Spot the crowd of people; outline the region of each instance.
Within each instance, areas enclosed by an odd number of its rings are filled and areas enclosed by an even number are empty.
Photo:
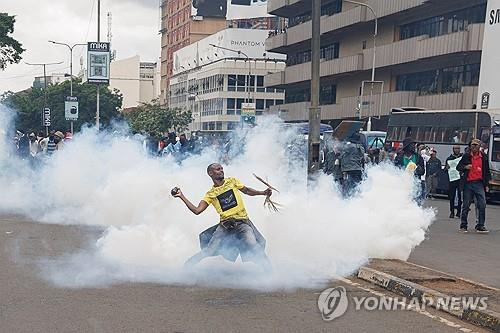
[[[64,149],[64,142],[72,138],[71,133],[64,133],[60,131],[50,131],[47,136],[42,132],[38,132],[38,135],[33,132],[28,134],[23,132],[22,130],[17,130],[14,139],[14,149],[19,157],[22,159],[26,159],[35,160],[42,157],[53,155],[56,151]]]
[[[323,169],[326,174],[332,175],[334,180],[340,184],[345,197],[351,196],[363,179],[365,166],[370,163],[388,162],[411,173],[420,185],[416,200],[421,206],[427,197],[431,199],[437,194],[438,181],[442,172],[446,172],[449,185],[448,193],[450,206],[450,218],[460,218],[460,232],[468,233],[468,216],[472,203],[475,203],[476,211],[476,220],[475,231],[479,233],[488,233],[485,224],[486,194],[489,190],[490,173],[486,146],[478,139],[473,139],[462,153],[459,145],[453,146],[450,156],[446,159],[444,169],[442,162],[437,156],[437,150],[422,144],[418,145],[412,138],[406,138],[398,149],[394,149],[390,143],[386,143],[375,155],[373,151],[366,152],[361,144],[355,141],[355,137],[352,141],[348,142],[339,149],[331,149],[325,152],[325,160]]]

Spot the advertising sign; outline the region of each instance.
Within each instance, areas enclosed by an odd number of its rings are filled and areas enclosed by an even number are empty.
[[[498,73],[498,68],[500,68],[500,43],[497,42],[500,35],[500,0],[488,0],[484,35],[482,51],[481,68],[479,84],[477,106],[482,109],[493,108],[500,108],[500,89]]]
[[[110,48],[110,43],[102,42],[89,42],[88,45],[87,55],[88,67],[87,79],[89,83],[105,84],[109,84],[110,62],[111,57]]]
[[[246,59],[246,55],[251,59],[285,60],[287,55],[277,53],[267,52],[265,48],[265,41],[269,34],[269,30],[255,29],[246,29],[230,28],[218,32],[207,37],[197,42],[187,46],[179,50],[174,53],[174,64],[173,73],[176,75],[184,71],[222,59],[232,59],[237,58]],[[235,51],[227,50],[230,49]]]
[[[43,112],[42,113],[42,125],[46,127],[50,127],[51,125],[51,112],[50,108],[44,108]]]
[[[78,120],[79,105],[77,97],[68,97],[70,96],[66,97],[65,106],[65,116],[66,120],[74,121]]]
[[[192,6],[191,15],[195,17],[215,17],[226,18],[227,20],[246,19],[251,18],[268,17],[267,8],[267,0],[192,0]]]

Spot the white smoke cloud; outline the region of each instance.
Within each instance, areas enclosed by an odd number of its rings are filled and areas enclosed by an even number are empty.
[[[424,240],[426,231],[434,218],[434,212],[420,207],[412,200],[413,178],[388,164],[367,169],[367,178],[354,198],[344,201],[329,176],[322,175],[313,187],[307,189],[305,168],[287,162],[285,149],[290,133],[285,133],[277,120],[271,118],[248,133],[239,133],[232,146],[243,150],[242,154],[224,166],[226,176],[234,176],[250,187],[262,189],[262,184],[252,177],[253,172],[265,178],[281,191],[273,195],[274,200],[285,206],[280,213],[271,213],[262,207],[263,197],[244,197],[245,203],[251,219],[267,240],[267,252],[274,266],[273,274],[255,274],[260,270],[251,263],[229,263],[220,258],[207,258],[193,272],[182,269],[182,263],[199,250],[198,234],[218,221],[216,212],[210,207],[200,216],[193,215],[180,200],[170,196],[170,189],[178,185],[190,200],[197,204],[212,184],[206,173],[206,166],[217,159],[217,152],[207,148],[201,156],[193,156],[179,165],[172,159],[159,159],[146,156],[139,142],[122,135],[96,132],[90,128],[75,136],[73,141],[34,171],[24,163],[7,156],[5,149],[10,143],[6,124],[11,123],[6,109],[0,106],[0,142],[2,157],[0,161],[0,213],[22,214],[42,222],[60,224],[77,224],[99,226],[105,230],[87,250],[44,262],[44,276],[57,285],[77,287],[93,286],[121,281],[151,281],[165,283],[203,284],[253,288],[283,288],[303,286],[338,275],[350,274],[370,258],[390,258],[407,259],[413,248]]]

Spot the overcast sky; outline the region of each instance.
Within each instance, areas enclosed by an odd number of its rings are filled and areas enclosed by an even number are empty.
[[[13,36],[22,43],[26,50],[22,55],[23,59],[20,64],[9,65],[5,71],[0,71],[0,94],[8,90],[17,91],[25,89],[31,86],[35,76],[43,75],[43,69],[39,67],[28,66],[24,62],[40,63],[64,61],[64,64],[47,67],[47,73],[69,73],[69,51],[67,47],[50,44],[47,40],[53,40],[70,44],[95,41],[97,37],[97,0],[1,0],[0,11],[16,15],[15,32]],[[117,60],[140,54],[142,61],[157,61],[160,55],[160,38],[158,33],[160,17],[158,0],[101,0],[101,41],[107,41],[107,13],[112,12],[112,49],[117,50]],[[74,51],[74,75],[80,70],[80,57],[85,55],[84,47],[76,47]]]

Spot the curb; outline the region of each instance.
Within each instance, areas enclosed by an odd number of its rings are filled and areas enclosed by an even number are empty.
[[[425,304],[433,307],[440,311],[448,313],[472,324],[490,329],[494,332],[500,332],[500,313],[488,310],[472,310],[468,308],[464,308],[460,303],[455,309],[451,309],[446,306],[439,305],[437,300],[452,299],[452,297],[437,291],[397,277],[383,272],[378,271],[368,267],[361,267],[358,272],[357,277],[395,293],[410,298],[417,298]]]

